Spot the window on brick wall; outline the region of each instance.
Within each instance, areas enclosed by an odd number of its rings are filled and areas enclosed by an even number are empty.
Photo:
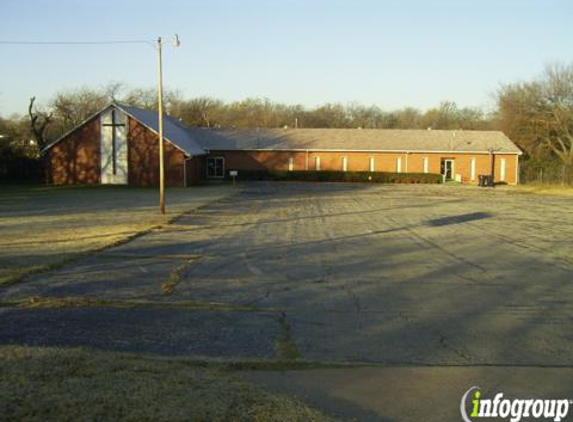
[[[342,157],[342,171],[346,172],[348,168],[348,161],[347,157]]]
[[[207,178],[223,178],[225,173],[224,164],[224,157],[207,157]]]

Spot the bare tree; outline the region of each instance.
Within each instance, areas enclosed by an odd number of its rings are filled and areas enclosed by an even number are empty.
[[[47,143],[46,136],[46,132],[51,122],[53,117],[53,113],[49,113],[38,111],[34,105],[36,98],[34,95],[30,100],[28,109],[28,113],[30,118],[30,128],[33,135],[36,141],[39,150],[41,150],[45,147]]]
[[[541,138],[548,146],[560,159],[566,166],[573,166],[573,65],[566,66],[562,65],[547,66],[545,79],[542,83],[542,97],[539,105],[542,111],[542,117],[547,123],[547,133]]]
[[[117,101],[120,99],[120,95],[123,90],[124,90],[125,86],[125,84],[121,82],[109,82],[103,89],[106,97],[107,97],[112,101]]]
[[[553,65],[547,67],[543,76],[536,81],[505,85],[501,87],[498,93],[498,121],[499,127],[526,149],[529,154],[537,156],[546,152],[554,154],[565,166],[573,166],[573,65]]]
[[[59,92],[50,103],[51,108],[53,111],[55,119],[59,127],[59,132],[63,133],[79,124],[109,103],[108,93],[102,90],[97,90],[86,88],[79,88],[81,89],[70,90]]]

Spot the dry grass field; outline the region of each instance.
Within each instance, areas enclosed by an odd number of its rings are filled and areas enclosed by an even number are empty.
[[[278,394],[272,394],[229,375],[224,368],[207,369],[197,363],[114,353],[90,351],[79,349],[0,347],[0,415],[2,420],[43,422],[48,420],[71,421],[121,420],[126,421],[176,421],[291,422],[306,421],[325,422],[334,420],[311,408],[300,401]]]
[[[217,185],[190,189],[180,188],[167,189],[167,215],[158,214],[158,190],[150,188],[136,189],[116,186],[83,187],[3,186],[0,190],[0,284],[17,281],[23,275],[48,269],[84,253],[100,249],[126,240],[136,235],[167,223],[185,212],[215,201],[233,192],[229,186]]]
[[[564,186],[556,184],[529,184],[525,185],[521,185],[504,188],[511,191],[544,195],[548,195],[568,197],[573,197],[573,186]]]

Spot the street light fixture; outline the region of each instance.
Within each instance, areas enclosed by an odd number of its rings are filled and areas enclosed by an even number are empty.
[[[165,214],[165,181],[164,158],[163,124],[163,88],[162,65],[162,38],[158,37],[157,41],[158,61],[158,104],[159,148],[159,167],[160,209],[160,214]],[[180,42],[177,34],[175,34],[172,39],[172,47],[180,47]]]

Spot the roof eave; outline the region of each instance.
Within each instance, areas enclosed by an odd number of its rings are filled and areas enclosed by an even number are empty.
[[[442,154],[446,153],[451,154],[455,153],[474,154],[489,154],[489,150],[477,150],[473,151],[457,150],[426,150],[422,149],[418,150],[412,149],[340,149],[314,148],[245,148],[238,149],[236,148],[209,148],[209,151],[271,151],[294,152],[345,152],[376,153],[438,153]],[[508,151],[496,150],[492,153],[497,154],[521,155],[524,153],[521,150],[517,151]]]

